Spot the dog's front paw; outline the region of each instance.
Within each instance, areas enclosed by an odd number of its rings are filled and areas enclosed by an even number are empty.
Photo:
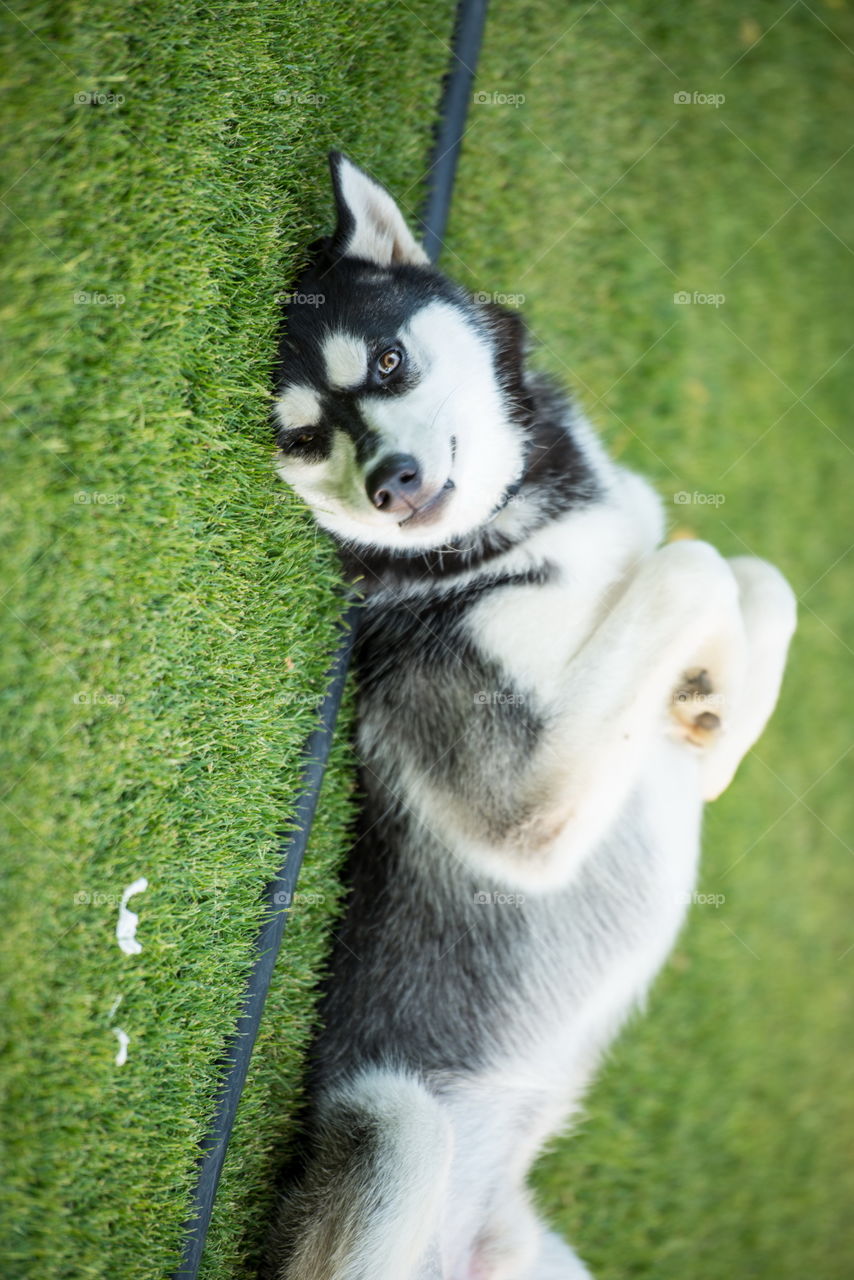
[[[738,609],[738,587],[733,573],[724,558],[710,545],[701,541],[689,540],[666,544],[646,560],[643,571],[636,580],[649,614],[657,620],[670,619],[670,631],[676,645],[686,644],[690,649],[694,644],[719,628],[720,620],[736,614]]]

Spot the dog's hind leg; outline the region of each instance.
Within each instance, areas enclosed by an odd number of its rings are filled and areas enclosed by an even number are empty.
[[[527,1188],[513,1191],[492,1206],[489,1223],[481,1232],[476,1242],[469,1274],[473,1280],[591,1280],[590,1273],[565,1241],[557,1234],[546,1227],[533,1208]]]
[[[555,1232],[543,1230],[540,1250],[530,1280],[591,1280],[591,1274],[577,1256],[561,1237]]]
[[[452,1150],[451,1123],[440,1102],[414,1077],[391,1070],[370,1068],[320,1097],[311,1158],[302,1185],[285,1199],[280,1233],[283,1257],[275,1273],[282,1280],[440,1280],[439,1232]]]

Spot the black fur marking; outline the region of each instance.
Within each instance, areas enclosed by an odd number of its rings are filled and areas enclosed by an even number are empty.
[[[407,1067],[418,1072],[473,1071],[484,1065],[506,993],[506,979],[494,957],[499,948],[513,948],[506,932],[526,933],[523,913],[484,913],[475,900],[481,885],[463,871],[457,872],[452,899],[436,888],[435,867],[444,854],[430,833],[419,826],[403,806],[391,799],[379,814],[370,802],[363,804],[358,837],[349,862],[350,899],[330,961],[330,976],[323,986],[319,1015],[324,1026],[314,1046],[309,1091],[352,1071],[353,1064]],[[398,850],[411,848],[414,840],[423,848],[425,873],[414,867],[411,857],[402,858]],[[361,780],[379,803],[388,798],[364,769]],[[401,877],[405,877],[406,891],[400,892]]]
[[[375,454],[379,443],[378,435],[370,429],[357,408],[352,394],[345,392],[327,392],[322,398],[323,417],[336,429],[344,431],[354,442],[357,462],[362,465]]]
[[[551,575],[547,565],[526,573],[506,574],[485,574],[456,588],[450,587],[438,594],[404,596],[391,605],[384,601],[371,608],[370,602],[364,608],[354,654],[359,676],[360,687],[364,690],[371,688],[386,674],[399,671],[399,655],[404,652],[415,660],[434,661],[454,651],[459,662],[465,663],[468,643],[460,633],[461,624],[468,610],[491,591],[508,586],[540,585],[549,581]],[[473,664],[482,661],[469,654],[468,661]]]
[[[350,331],[364,340],[369,350],[378,355],[388,346],[398,345],[398,334],[416,311],[434,301],[444,301],[470,314],[472,306],[467,292],[433,268],[411,266],[375,267],[356,259],[334,257],[329,239],[314,244],[314,257],[288,295],[291,301],[284,307],[280,337],[277,385],[282,389],[295,382],[305,383],[322,392],[328,384],[320,346],[328,333]]]
[[[321,422],[302,429],[298,427],[292,428],[277,427],[276,441],[285,456],[298,458],[302,461],[321,462],[330,456],[334,435],[327,425]],[[299,437],[303,434],[312,437],[308,443],[299,443]]]

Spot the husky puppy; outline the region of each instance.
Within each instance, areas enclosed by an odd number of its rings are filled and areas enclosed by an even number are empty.
[[[275,1276],[296,1280],[563,1280],[590,1274],[569,1247],[537,1218],[525,1182],[544,1141],[566,1126],[610,1041],[644,995],[675,940],[695,884],[703,803],[721,794],[775,707],[795,618],[795,597],[778,570],[755,558],[724,559],[706,542],[664,544],[661,504],[645,481],[612,463],[567,395],[527,366],[524,332],[517,314],[481,302],[433,268],[388,192],[340,153],[330,157],[338,227],[319,242],[289,304],[276,406],[280,472],[332,535],[365,597],[356,654],[361,817],[348,865],[349,905],[334,948],[311,1065],[307,1157],[282,1211]]]

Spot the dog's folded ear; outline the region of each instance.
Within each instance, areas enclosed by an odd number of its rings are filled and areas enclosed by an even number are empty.
[[[400,210],[388,191],[340,152],[332,151],[329,157],[338,221],[331,245],[336,255],[362,259],[383,267],[398,265],[428,265],[430,260],[409,229]]]

